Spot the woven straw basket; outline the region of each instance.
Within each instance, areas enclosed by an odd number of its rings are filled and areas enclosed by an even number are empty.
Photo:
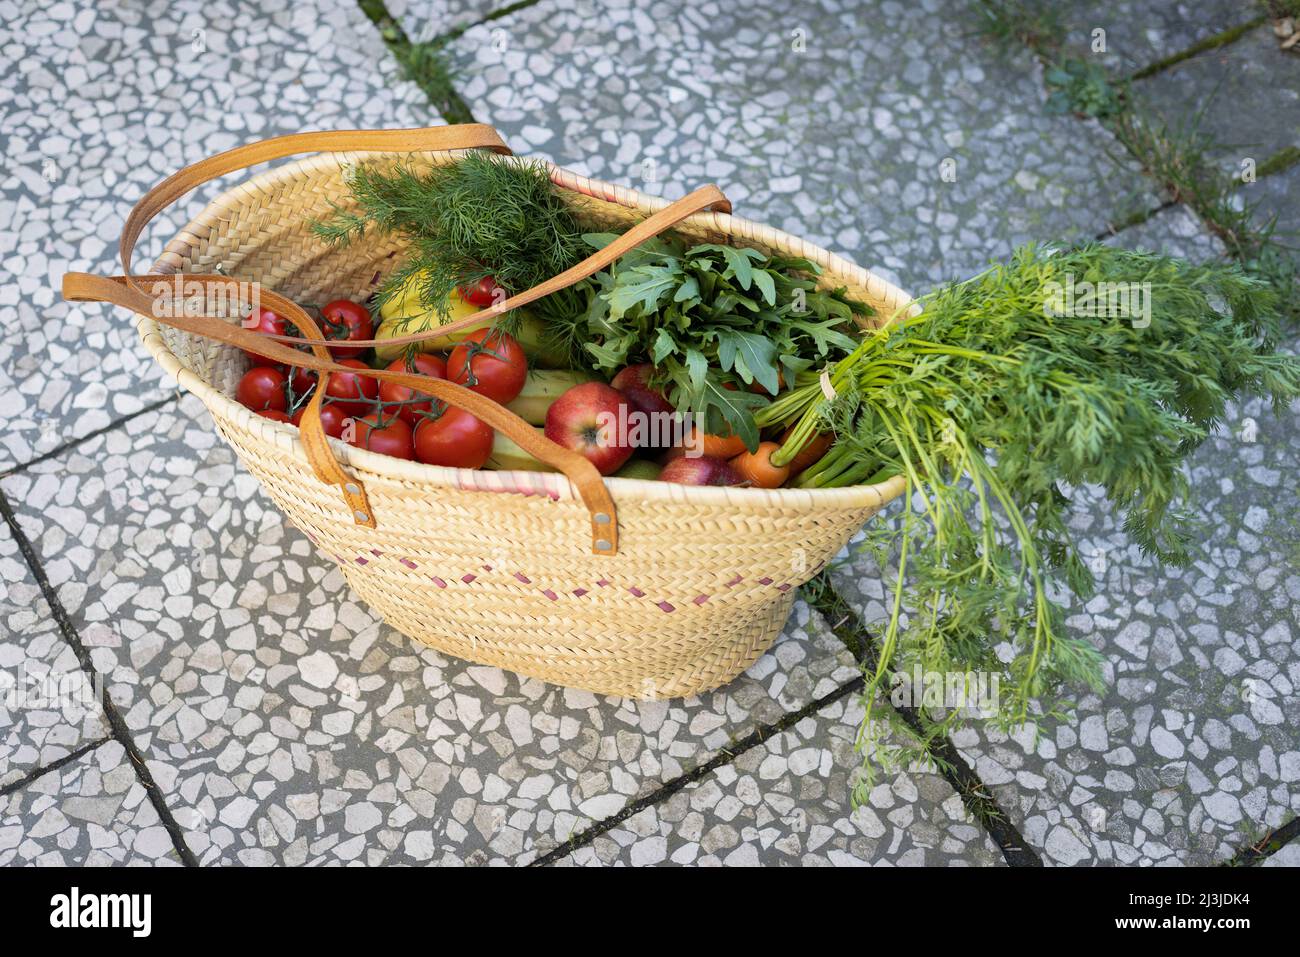
[[[359,524],[338,489],[320,480],[297,428],[255,415],[232,398],[248,361],[233,345],[172,328],[146,316],[137,323],[142,342],[156,360],[209,409],[217,429],[289,519],[341,568],[353,590],[400,632],[441,651],[566,686],[642,699],[684,696],[721,686],[748,667],[780,634],[799,585],[817,573],[859,527],[904,488],[900,478],[877,485],[825,490],[718,488],[615,478],[603,480],[616,512],[617,552],[603,555],[589,549],[590,510],[563,473],[473,471],[421,465],[367,452],[330,439],[330,449],[346,475],[365,487],[374,525]],[[400,239],[376,238],[341,249],[326,247],[312,235],[308,222],[352,201],[343,177],[347,166],[362,162],[392,163],[400,151],[324,152],[259,174],[218,197],[170,242],[154,267],[154,274],[217,273],[262,284],[290,299],[317,303],[341,296],[364,302],[378,279],[400,261]],[[910,307],[906,294],[868,271],[789,234],[723,212],[694,213],[673,227],[688,239],[740,245],[812,259],[824,268],[823,285],[840,286],[875,309],[878,323]],[[552,180],[585,226],[625,228],[670,205],[667,201],[551,167]],[[464,150],[400,150],[401,158],[437,164],[455,161]]]

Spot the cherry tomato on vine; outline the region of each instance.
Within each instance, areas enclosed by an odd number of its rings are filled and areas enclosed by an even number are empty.
[[[395,412],[413,428],[419,421],[419,413],[431,411],[432,400],[427,394],[389,381],[379,381],[379,398],[386,403],[405,403],[388,410]],[[405,357],[399,357],[387,366],[386,370],[418,373],[442,379],[446,379],[446,362],[441,357],[426,353],[417,353],[412,360],[413,368],[409,366]],[[409,401],[421,396],[427,401]]]
[[[490,426],[461,409],[448,406],[438,418],[424,418],[414,432],[414,448],[416,459],[425,464],[474,469],[480,468],[489,458],[493,447],[494,431]]]
[[[284,412],[288,406],[285,388],[287,380],[283,372],[278,369],[267,366],[260,366],[249,370],[238,383],[236,396],[239,402],[251,410],[258,412],[269,410]]]
[[[405,421],[392,414],[374,413],[354,420],[352,433],[349,442],[356,447],[370,450],[377,453],[408,460],[413,459],[413,441],[411,428]]]
[[[513,337],[505,333],[486,328],[470,333],[452,352],[448,361],[447,379],[503,404],[511,402],[522,390],[526,379],[528,366],[524,350]]]
[[[363,306],[349,300],[339,299],[327,303],[320,311],[326,339],[345,341],[353,340],[367,340],[373,338],[373,323],[369,311]],[[337,359],[354,358],[364,352],[365,348],[351,348],[343,346],[330,346],[330,352]]]
[[[342,438],[345,421],[350,416],[338,403],[328,402],[322,405],[321,414],[322,428],[329,437]],[[300,426],[306,409],[306,404],[293,414],[289,421],[296,426]]]
[[[289,370],[289,384],[294,398],[300,398],[308,394],[318,381],[318,375],[312,370],[298,367],[294,367]]]
[[[285,412],[272,409],[267,409],[256,412],[258,415],[271,420],[279,422],[290,423],[291,419]]]
[[[377,399],[378,391],[377,382],[373,377],[351,372],[334,372],[329,375],[326,396],[337,403],[347,415],[359,416],[373,409],[373,400]],[[339,363],[350,368],[365,369],[369,368],[365,363],[355,359],[342,359]]]
[[[268,309],[260,309],[255,322],[244,324],[243,328],[257,333],[269,335],[287,335],[287,324],[283,317]],[[253,367],[274,367],[279,368],[280,364],[270,359],[246,350],[242,350]]]
[[[481,279],[474,284],[458,287],[458,291],[462,299],[474,305],[485,307],[493,305],[500,299],[506,298],[505,290],[497,284],[493,277],[489,276]]]

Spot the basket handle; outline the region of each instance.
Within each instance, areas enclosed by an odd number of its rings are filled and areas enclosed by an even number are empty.
[[[619,534],[614,502],[598,470],[585,457],[539,435],[528,423],[493,401],[454,383],[415,373],[345,367],[332,360],[325,339],[315,321],[293,301],[267,290],[259,293],[270,308],[308,334],[304,338],[263,336],[212,315],[186,315],[180,276],[130,274],[131,258],[141,231],[156,214],[202,183],[249,166],[303,152],[362,150],[406,152],[483,148],[507,155],[511,152],[494,129],[479,123],[417,129],[302,133],[268,139],[228,150],[178,171],[149,191],[128,214],[119,246],[124,275],[113,277],[71,272],[63,277],[63,297],[69,301],[107,301],[191,334],[221,341],[276,361],[318,372],[318,385],[300,421],[300,439],[314,473],[321,481],[339,487],[357,525],[377,526],[363,483],[343,470],[331,450],[319,415],[330,372],[358,373],[412,388],[468,412],[502,433],[536,458],[562,472],[571,481],[590,513],[593,554],[616,555]],[[539,285],[462,320],[422,334],[386,340],[387,345],[413,342],[469,327],[554,292],[599,271],[621,255],[692,214],[710,208],[729,213],[731,205],[716,186],[706,186],[658,211],[586,260]],[[187,274],[183,282],[230,284],[230,276]],[[290,347],[285,341],[310,345],[311,356]],[[150,294],[143,291],[142,282],[151,284]]]
[[[317,371],[319,382],[300,423],[300,438],[316,477],[340,488],[357,525],[377,526],[362,482],[342,469],[329,446],[319,415],[330,372],[359,373],[417,390],[477,417],[505,435],[535,457],[562,472],[572,482],[591,515],[592,552],[609,556],[617,551],[617,526],[615,505],[599,471],[584,456],[547,439],[517,415],[489,398],[449,381],[415,373],[346,367],[332,360],[324,348],[316,345],[310,355],[229,322],[210,316],[185,315],[184,285],[209,281],[230,284],[231,277],[147,275],[107,277],[72,272],[63,278],[63,296],[70,301],[107,301],[188,333],[220,341],[285,364]],[[292,301],[264,289],[260,294],[263,306],[283,315],[291,314]],[[314,321],[307,317],[304,326],[312,335],[320,336]],[[144,293],[136,284],[152,283],[151,294]],[[159,308],[164,301],[175,303],[174,307]]]

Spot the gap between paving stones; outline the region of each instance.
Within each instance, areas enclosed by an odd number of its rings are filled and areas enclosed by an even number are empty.
[[[1224,866],[1257,866],[1279,851],[1293,840],[1300,836],[1300,818],[1296,818],[1257,841],[1243,848],[1233,857],[1224,863]]]
[[[31,467],[56,457],[84,443],[114,430],[142,415],[156,411],[178,400],[181,394],[179,389],[164,398],[148,405],[135,412],[117,419],[103,427],[64,442],[53,449],[28,461],[0,471],[0,479],[24,472]]]
[[[1179,183],[1162,179],[1150,170],[1151,155],[1141,155],[1136,148],[1113,128],[1125,118],[1134,116],[1131,99],[1126,97],[1109,121],[1103,123],[1114,138],[1139,165],[1147,176],[1157,182],[1162,190],[1174,198],[1146,213],[1137,213],[1112,232],[1103,232],[1102,239],[1144,222],[1164,209],[1181,202],[1189,208],[1209,231],[1224,241],[1232,258],[1241,261],[1260,254],[1271,242],[1271,235],[1242,223],[1240,236],[1215,217],[1213,209],[1199,205],[1195,196],[1180,197]],[[1261,15],[1192,44],[1185,49],[1148,65],[1121,79],[1123,84],[1157,75],[1201,53],[1230,46],[1270,20],[1269,15]],[[997,35],[995,39],[1020,42],[1036,57],[1045,70],[1072,58],[1061,49],[1058,37],[1045,37],[1037,30],[1027,30],[1012,37]],[[1300,161],[1300,151],[1289,146],[1266,158],[1255,170],[1258,180],[1284,172]],[[1197,185],[1203,185],[1207,170],[1198,167],[1195,171]],[[1229,185],[1234,189],[1244,184],[1235,178]],[[1197,144],[1197,149],[1207,149],[1210,144]],[[996,6],[1001,0],[990,0],[990,6]]]
[[[1139,69],[1130,75],[1129,80],[1138,80],[1147,78],[1162,72],[1203,52],[1228,45],[1236,41],[1257,27],[1267,23],[1270,18],[1266,15],[1260,15],[1249,21],[1236,25],[1193,44],[1187,48]]]
[[[666,800],[674,794],[713,771],[732,762],[741,755],[847,695],[861,691],[865,680],[860,676],[797,710],[786,714],[774,723],[758,727],[749,734],[721,750],[710,759],[638,800],[631,802],[614,815],[588,828],[558,847],[531,862],[529,866],[546,866],[561,860],[645,809]]]
[[[397,18],[388,11],[384,0],[357,0],[360,9],[376,26],[384,43],[400,65],[407,78],[421,88],[433,106],[448,123],[474,123],[475,119],[468,106],[455,90],[455,79],[440,51],[446,45],[472,28],[507,16],[536,4],[540,0],[521,0],[495,10],[480,19],[459,25],[427,39],[412,40]]]
[[[183,864],[198,867],[198,861],[185,842],[182,831],[167,806],[160,790],[146,766],[145,759],[132,738],[125,722],[113,703],[106,685],[100,703],[112,733],[111,738],[122,745],[135,770],[136,774]],[[18,522],[7,496],[0,489],[0,512],[48,604],[52,615],[64,639],[72,649],[85,673],[93,680],[96,675],[90,656],[40,562],[32,545]],[[67,763],[74,756],[68,756],[37,770],[28,778],[33,778]],[[103,739],[93,745],[82,749],[77,756],[93,750],[109,739]]]
[[[770,724],[762,726],[720,751],[707,761],[621,809],[618,813],[588,828],[562,845],[533,861],[529,866],[547,866],[558,862],[651,806],[662,803],[683,789],[721,767],[732,763],[743,754],[849,694],[861,693],[865,687],[865,677],[859,676],[835,690]],[[940,747],[927,749],[934,755],[935,770],[956,792],[969,812],[999,848],[1010,867],[1043,867],[1042,860],[1010,821],[978,777],[951,744],[945,741]],[[814,595],[805,590],[804,597],[812,607],[821,612],[829,628],[867,667],[874,667],[875,654],[871,636],[841,597],[827,585]],[[914,709],[890,705],[912,729],[919,732],[922,723]]]
[[[959,796],[971,815],[985,830],[1001,850],[1009,866],[1043,867],[1043,861],[1001,808],[984,783],[948,740],[944,739],[941,743],[927,745],[926,750],[931,756],[938,772]],[[805,588],[804,596],[809,605],[821,612],[831,630],[857,658],[864,671],[874,671],[879,661],[875,638],[843,597],[832,588],[828,577],[823,577],[815,594]],[[919,740],[923,740],[923,723],[917,709],[884,701],[907,725]],[[859,687],[865,687],[865,681],[860,681]]]
[[[1126,77],[1129,83],[1154,76],[1207,51],[1231,45],[1250,33],[1254,29],[1269,22],[1268,15],[1262,15],[1236,25],[1195,43],[1185,49],[1139,69]],[[1261,179],[1283,173],[1300,162],[1300,150],[1287,146],[1261,161],[1256,168],[1256,176]],[[1140,225],[1162,212],[1180,203],[1179,199],[1169,199],[1152,209],[1136,213],[1121,223],[1098,234],[1095,238],[1100,241],[1110,238],[1131,227]],[[1043,51],[1031,45],[1033,51],[1043,63],[1047,63]],[[1235,189],[1246,184],[1237,179],[1232,185]],[[1134,155],[1130,149],[1130,154],[1141,163],[1144,157]],[[1168,184],[1161,183],[1161,187],[1168,188]]]
[[[85,756],[113,738],[109,736],[93,741],[70,753],[45,765],[35,768],[24,776],[0,788],[0,798],[21,790],[46,774],[57,770]]]

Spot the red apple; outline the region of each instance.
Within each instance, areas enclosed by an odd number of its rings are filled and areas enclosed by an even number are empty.
[[[652,365],[645,363],[625,367],[612,379],[611,386],[622,392],[626,397],[631,410],[646,417],[642,432],[650,439],[637,445],[642,448],[656,448],[661,446],[652,439],[661,432],[652,416],[656,413],[671,416],[675,411],[673,407],[659,391],[650,387],[649,380],[654,370]],[[666,418],[657,421],[668,422]]]
[[[670,461],[659,474],[659,480],[699,486],[729,486],[741,484],[742,478],[725,460],[709,457],[691,457],[681,456]]]
[[[628,440],[629,400],[618,390],[606,384],[592,381],[573,386],[553,402],[547,411],[545,421],[545,435],[554,442],[584,455],[604,476],[613,473],[631,457],[633,449]]]

